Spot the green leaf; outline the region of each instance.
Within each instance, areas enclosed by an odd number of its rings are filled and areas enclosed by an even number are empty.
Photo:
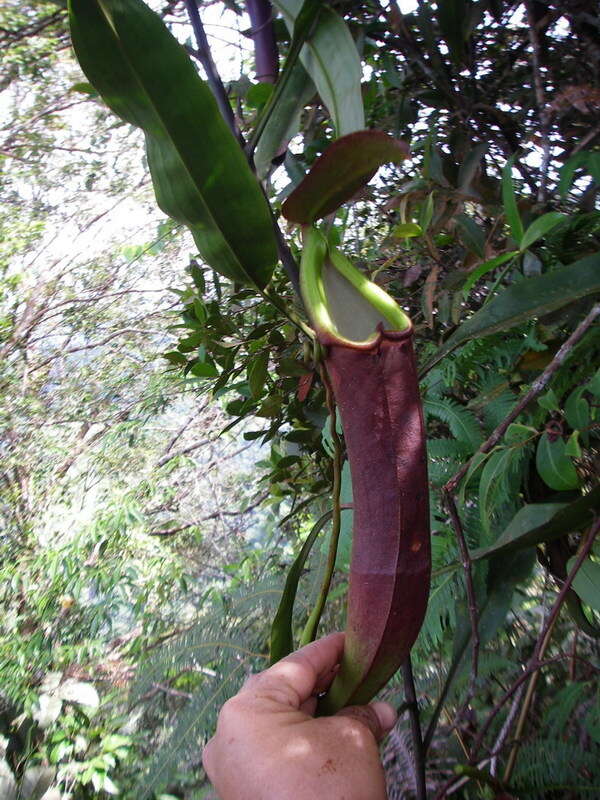
[[[490,451],[483,454],[481,451],[476,451],[471,460],[470,465],[464,478],[462,479],[457,497],[459,504],[462,505],[465,503],[465,497],[468,486],[471,480],[479,469],[491,456],[495,452],[495,448]]]
[[[190,262],[189,269],[190,274],[195,285],[201,295],[205,293],[205,282],[203,270],[198,266],[196,262],[192,259]]]
[[[558,411],[560,407],[559,406],[558,399],[553,389],[549,388],[544,394],[539,396],[537,400],[538,405],[546,410],[551,411]]]
[[[461,240],[466,247],[480,257],[484,257],[485,241],[485,233],[482,228],[478,225],[473,218],[466,214],[462,213],[455,218]]]
[[[572,584],[572,588],[583,602],[600,613],[600,563],[593,560],[588,556],[584,561],[576,574]],[[567,563],[567,574],[571,571],[578,556],[573,556]]]
[[[268,283],[277,259],[276,243],[267,202],[241,150],[222,117],[211,93],[199,76],[184,50],[167,29],[160,18],[139,0],[69,0],[72,41],[83,71],[111,109],[124,120],[144,130],[148,161],[158,204],[165,213],[189,227],[203,259],[215,269],[233,280],[262,287]]]
[[[401,238],[414,238],[422,235],[423,231],[420,225],[416,223],[410,222],[408,223],[400,223],[393,229],[392,234],[394,237]]]
[[[320,0],[303,0],[293,24],[293,32],[292,39],[283,68],[266,105],[263,109],[248,143],[248,152],[252,154],[258,141],[262,135],[282,97],[287,90],[292,75],[299,64],[298,60],[305,44],[313,35],[317,27],[318,20],[324,6]]]
[[[324,4],[320,12],[316,29],[302,49],[300,58],[306,70],[312,79],[323,102],[329,111],[338,136],[342,136],[365,128],[361,86],[362,69],[359,55],[349,30],[342,18],[330,7]],[[273,5],[280,10],[290,33],[294,32],[294,22],[303,5],[303,0],[273,0]]]
[[[580,387],[571,392],[566,401],[564,410],[566,419],[568,423],[573,429],[580,430],[587,428],[590,424],[590,407],[588,401],[581,395],[586,391],[585,387]]]
[[[566,491],[578,488],[580,483],[579,478],[570,458],[565,453],[565,443],[561,437],[552,440],[548,434],[544,433],[539,442],[536,453],[536,467],[539,475],[549,487],[557,491]]]
[[[198,297],[193,302],[194,314],[199,323],[203,325],[206,321],[207,317],[207,312],[205,304]]]
[[[98,94],[94,87],[89,83],[85,82],[77,82],[70,87],[68,91],[72,91],[88,95],[97,98]]]
[[[431,192],[428,196],[426,201],[422,207],[419,217],[419,224],[423,232],[427,231],[432,220],[434,208],[434,192]]]
[[[509,444],[519,444],[529,440],[533,437],[537,435],[536,429],[520,423],[511,423],[507,429],[506,433],[504,435],[504,440]]]
[[[196,377],[207,378],[212,378],[218,376],[219,374],[218,370],[214,364],[198,360],[190,368],[189,372]]]
[[[507,330],[530,319],[542,316],[586,296],[600,292],[600,254],[596,253],[571,264],[540,276],[524,279],[506,289],[467,320],[451,335],[423,369],[425,373],[456,348],[474,338],[480,338],[495,333]]]
[[[566,444],[564,452],[566,456],[569,456],[575,458],[581,458],[582,454],[581,447],[579,443],[579,438],[580,432],[576,429],[570,436]]]
[[[585,162],[587,156],[587,152],[579,152],[568,159],[559,170],[560,177],[557,189],[562,199],[567,195],[572,183],[575,173]]]
[[[587,390],[591,393],[596,397],[600,397],[600,368],[598,368],[596,372],[589,382],[586,385]]]
[[[502,171],[502,194],[504,210],[511,232],[511,234],[517,245],[521,246],[521,242],[524,234],[524,228],[518,210],[512,175],[512,169],[515,158],[513,155],[507,162]]]
[[[302,111],[316,90],[313,82],[301,63],[296,63],[285,87],[276,103],[271,115],[258,140],[254,155],[254,162],[257,174],[261,180],[266,177],[271,167],[272,159],[279,153],[281,149],[299,130]]]
[[[529,504],[520,509],[493,545],[472,551],[471,556],[474,561],[492,555],[530,547],[560,538],[566,534],[582,530],[591,523],[600,506],[600,487],[597,487],[586,495],[569,504],[561,503]]]
[[[273,664],[286,656],[294,650],[293,629],[293,609],[299,581],[307,558],[319,534],[325,525],[332,517],[332,512],[328,511],[320,517],[309,533],[298,555],[289,570],[279,606],[273,621],[271,629],[270,648],[270,663]]]
[[[557,212],[548,212],[532,222],[523,235],[520,245],[521,252],[526,250],[539,239],[543,237],[559,224],[567,219],[567,215]]]
[[[274,87],[272,83],[257,83],[251,85],[246,94],[246,101],[251,108],[259,108],[265,105],[273,93]]]
[[[253,358],[248,365],[247,371],[248,383],[253,399],[258,399],[262,395],[268,375],[269,354],[266,352],[258,355]]]
[[[530,576],[535,560],[534,553],[503,552],[494,554],[490,561],[485,582],[477,591],[477,598],[479,621],[480,645],[490,641],[502,625],[510,608],[513,595],[517,585],[525,580]],[[456,616],[457,620],[453,645],[453,661],[451,667],[456,669],[467,649],[472,634],[469,616],[464,599],[460,597]]]
[[[408,157],[408,146],[403,142],[392,137],[382,131],[369,130],[353,133],[336,140],[315,162],[308,173],[283,204],[282,213],[285,218],[296,223],[308,224],[335,211],[341,205],[348,200],[371,179],[379,167],[389,162],[399,163]]]
[[[176,351],[168,351],[170,352],[163,353],[161,357],[166,359],[171,363],[177,365],[183,365],[187,363],[186,357],[180,352]]]
[[[436,15],[440,28],[441,33],[447,45],[452,61],[456,64],[460,64],[464,55],[467,36],[468,8],[470,4],[468,0],[444,0],[436,4]]]
[[[512,251],[508,253],[501,254],[490,259],[477,266],[468,276],[463,287],[463,296],[467,298],[473,285],[484,275],[513,258],[517,255],[517,251]]]

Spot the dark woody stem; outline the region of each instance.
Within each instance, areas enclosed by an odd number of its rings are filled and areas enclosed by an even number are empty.
[[[214,63],[204,28],[200,16],[196,0],[184,0],[186,5],[195,37],[198,50],[197,54],[206,74],[207,80],[221,113],[240,145],[244,148],[245,144],[238,128],[228,96]]]
[[[279,68],[278,51],[274,32],[272,7],[269,0],[246,0],[246,7],[252,26],[251,35],[254,42],[256,81],[274,84],[277,79]]]

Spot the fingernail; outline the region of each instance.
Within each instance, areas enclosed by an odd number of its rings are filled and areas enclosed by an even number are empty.
[[[376,713],[380,724],[383,730],[387,732],[393,728],[397,720],[397,712],[389,703],[383,702],[376,702],[371,704],[372,707]]]

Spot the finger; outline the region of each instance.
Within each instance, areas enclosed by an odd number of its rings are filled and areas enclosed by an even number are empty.
[[[369,705],[361,706],[350,706],[342,709],[334,716],[347,716],[357,720],[366,726],[371,732],[378,742],[393,728],[397,720],[397,714],[394,708],[390,704],[383,702],[376,702]]]
[[[317,691],[316,687],[323,685],[341,659],[344,645],[344,633],[333,633],[302,648],[283,659],[272,667],[253,677],[249,684],[242,689],[243,693],[249,689],[262,694],[270,694],[283,704],[297,709]]]
[[[335,677],[339,671],[341,665],[336,664],[332,669],[321,675],[318,678],[312,694],[317,695],[326,692],[330,687]]]
[[[207,742],[202,751],[202,763],[205,771],[208,774],[211,769],[213,759],[211,754],[214,748],[214,737]]]

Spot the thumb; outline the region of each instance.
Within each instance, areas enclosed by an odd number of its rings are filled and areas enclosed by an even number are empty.
[[[393,707],[388,703],[384,702],[376,702],[371,704],[362,706],[349,706],[340,710],[335,716],[348,716],[354,718],[366,726],[371,732],[376,740],[379,741],[393,728],[397,720],[397,713]]]

